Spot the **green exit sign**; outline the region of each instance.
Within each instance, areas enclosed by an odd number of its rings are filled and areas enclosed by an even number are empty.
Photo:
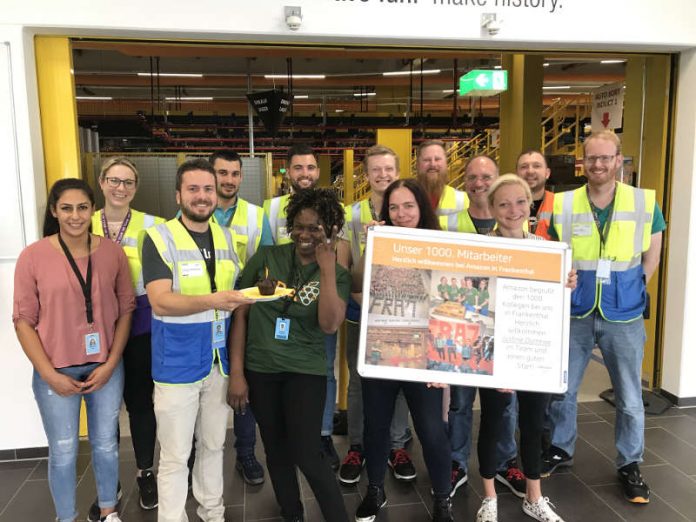
[[[507,78],[508,74],[506,70],[473,70],[460,77],[459,96],[492,96],[507,90],[508,83]]]

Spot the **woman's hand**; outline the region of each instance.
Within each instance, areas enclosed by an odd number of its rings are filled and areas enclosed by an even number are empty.
[[[334,225],[332,228],[330,237],[327,237],[323,226],[319,224],[321,242],[316,247],[315,253],[316,261],[320,268],[324,267],[334,266],[336,262],[336,255],[338,228]]]
[[[511,394],[514,393],[514,390],[510,389],[497,389],[498,392],[501,393]]]
[[[102,388],[110,379],[113,373],[114,368],[107,362],[96,367],[90,374],[83,384],[82,393],[92,393]]]
[[[571,269],[568,275],[568,278],[566,283],[566,287],[572,290],[576,288],[577,284],[577,272],[575,269]]]
[[[449,385],[445,383],[428,382],[426,385],[429,388],[440,388],[444,389],[449,387]]]
[[[235,376],[234,378],[230,377],[228,386],[227,401],[231,408],[238,414],[243,415],[246,413],[246,409],[248,402],[248,386],[245,377],[241,376]]]
[[[364,225],[364,232],[367,234],[369,228],[375,226],[381,226],[385,225],[385,221],[379,221],[373,220]]]
[[[71,396],[82,392],[84,383],[76,380],[68,376],[55,371],[48,377],[42,377],[43,379],[50,387],[54,392],[63,397]]]

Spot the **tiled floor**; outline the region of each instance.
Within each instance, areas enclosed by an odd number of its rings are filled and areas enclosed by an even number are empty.
[[[651,504],[637,507],[624,501],[615,478],[613,436],[613,407],[602,401],[581,403],[579,410],[579,436],[574,466],[543,480],[542,487],[565,520],[581,522],[638,521],[653,522],[696,521],[696,409],[672,409],[660,416],[646,418],[646,451],[642,471],[652,490]],[[0,522],[36,522],[53,521],[54,513],[47,482],[47,468],[45,459],[0,463]],[[254,487],[245,485],[234,469],[234,450],[226,451],[225,482],[226,521],[279,520],[277,507],[269,482]],[[419,475],[415,484],[401,484],[388,475],[386,483],[388,502],[376,522],[430,521],[430,488],[418,443],[414,442],[411,450]],[[138,505],[134,475],[135,465],[130,439],[124,436],[121,447],[121,480],[124,492],[121,511],[124,522],[156,522],[156,512],[143,512]],[[454,512],[456,521],[473,521],[482,495],[481,481],[477,473],[473,471],[469,485],[459,490],[454,500]],[[78,507],[83,518],[95,495],[88,445],[82,442],[78,465],[79,484],[77,494]],[[521,512],[521,501],[504,489],[499,489],[499,520],[512,522],[532,520]],[[353,514],[367,483],[364,476],[358,488],[342,488],[349,515]],[[302,481],[307,520],[313,522],[322,520],[310,488]],[[336,445],[341,456],[347,448],[346,437],[335,436]],[[188,499],[190,521],[196,521],[194,500]],[[477,468],[474,456],[469,464],[472,471]]]

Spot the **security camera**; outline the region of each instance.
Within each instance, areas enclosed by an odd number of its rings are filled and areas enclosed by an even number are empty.
[[[297,31],[300,27],[302,23],[302,14],[300,6],[285,6],[284,9],[285,22],[289,29],[293,31]]]
[[[286,23],[289,29],[295,31],[299,29],[302,23],[302,17],[297,15],[292,14],[294,15],[287,16],[286,19]]]
[[[501,28],[501,23],[496,20],[492,20],[487,26],[488,33],[492,36],[496,35],[500,32]]]

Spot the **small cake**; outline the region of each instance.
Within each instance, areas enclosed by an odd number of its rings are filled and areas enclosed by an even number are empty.
[[[277,284],[277,280],[269,277],[267,277],[257,282],[259,283],[256,285],[261,295],[268,296],[273,295],[275,292]]]

